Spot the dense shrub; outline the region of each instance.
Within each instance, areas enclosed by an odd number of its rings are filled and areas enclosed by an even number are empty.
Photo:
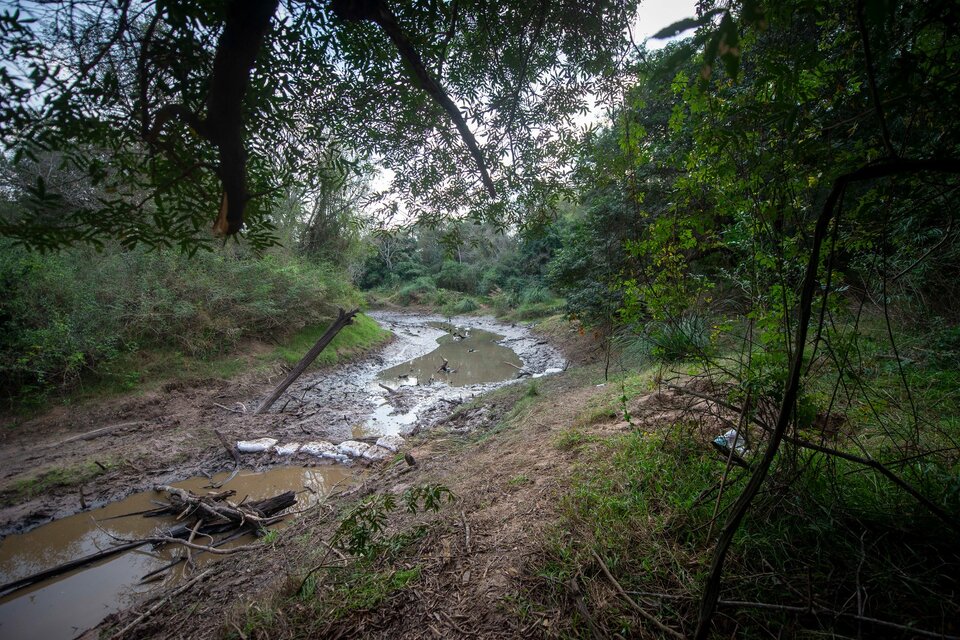
[[[401,287],[397,293],[398,302],[405,305],[422,301],[427,296],[436,292],[437,286],[429,276],[422,276],[412,282]]]
[[[465,264],[450,260],[445,260],[442,265],[440,270],[436,277],[437,285],[444,288],[470,294],[476,293],[477,287],[477,273],[475,269]]]
[[[192,259],[170,251],[135,251],[78,249],[48,254],[30,253],[8,244],[0,244],[0,391],[7,396],[73,386],[83,372],[95,370],[123,354],[145,348],[167,349],[198,357],[210,357],[228,352],[242,339],[253,338],[272,341],[329,317],[336,303],[347,304],[356,296],[351,286],[328,267],[290,258],[239,256],[229,250],[196,254]]]

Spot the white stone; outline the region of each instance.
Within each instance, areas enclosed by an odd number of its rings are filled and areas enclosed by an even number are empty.
[[[314,441],[303,444],[300,450],[301,452],[318,457],[322,457],[322,454],[326,452],[336,452],[336,448],[332,443],[324,441]]]
[[[284,445],[277,445],[273,448],[277,454],[281,456],[287,456],[295,454],[301,447],[300,443],[289,443]]]
[[[362,457],[367,460],[372,461],[377,461],[382,460],[392,454],[390,449],[377,445],[368,447],[363,453]]]
[[[337,449],[340,454],[347,455],[351,457],[360,457],[369,447],[369,445],[358,441],[349,440],[341,443],[337,446]]]
[[[237,450],[242,453],[257,453],[267,451],[276,445],[278,441],[277,439],[269,438],[260,438],[260,439],[244,441],[237,441]]]
[[[405,444],[405,440],[401,436],[392,434],[390,435],[385,435],[379,438],[376,443],[376,446],[387,449],[392,452],[397,452]]]

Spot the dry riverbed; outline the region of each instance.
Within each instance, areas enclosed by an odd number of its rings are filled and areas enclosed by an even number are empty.
[[[432,429],[442,423],[444,434],[488,425],[497,418],[496,401],[483,411],[460,412],[451,419],[458,407],[491,390],[562,371],[567,362],[560,352],[527,327],[500,323],[490,318],[448,318],[381,311],[369,314],[395,335],[390,343],[367,357],[333,369],[306,374],[263,416],[252,412],[283,372],[266,379],[251,374],[234,381],[199,381],[189,384],[178,383],[133,398],[120,398],[82,407],[59,407],[42,417],[3,431],[0,453],[2,507],[0,511],[0,546],[12,560],[3,569],[17,565],[11,542],[23,533],[52,520],[109,505],[130,494],[142,495],[154,485],[203,478],[229,470],[234,465],[214,433],[216,429],[232,441],[268,436],[283,444],[356,439],[371,441],[381,434],[398,434],[409,439],[414,455],[422,455]],[[301,452],[288,457],[272,452],[243,456],[244,474],[280,467],[314,468],[323,480],[317,483],[321,490],[331,489],[326,463]],[[345,469],[354,480],[360,472],[377,473],[356,462],[336,466],[339,479]]]

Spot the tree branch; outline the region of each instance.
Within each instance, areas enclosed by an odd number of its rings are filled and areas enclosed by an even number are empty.
[[[834,212],[848,185],[854,182],[927,171],[960,174],[960,160],[949,158],[945,159],[910,160],[894,159],[860,168],[837,178],[816,221],[812,245],[800,296],[798,325],[793,356],[776,424],[771,433],[765,452],[748,484],[735,503],[718,541],[701,601],[694,640],[705,640],[709,632],[710,623],[718,601],[724,562],[735,534],[764,481],[790,423],[798,395],[804,352],[812,309],[813,298],[816,287],[821,247]]]
[[[333,0],[330,6],[334,14],[345,21],[368,21],[379,25],[397,48],[402,58],[410,67],[419,87],[444,109],[452,120],[476,163],[483,183],[491,197],[496,197],[496,191],[484,158],[476,139],[466,123],[459,109],[436,79],[428,71],[421,57],[400,26],[395,16],[383,0]]]

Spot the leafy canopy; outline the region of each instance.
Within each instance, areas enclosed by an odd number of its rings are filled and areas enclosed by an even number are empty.
[[[564,188],[577,116],[587,110],[589,97],[606,95],[615,88],[625,26],[636,11],[633,1],[551,2],[337,0],[329,3],[292,0],[81,0],[64,4],[22,0],[0,13],[0,43],[7,61],[0,68],[0,141],[7,152],[5,195],[17,203],[0,217],[0,232],[34,248],[52,248],[116,236],[124,245],[179,245],[188,251],[211,241],[205,229],[216,216],[215,230],[225,235],[244,231],[254,247],[271,243],[271,209],[288,185],[314,183],[349,173],[355,159],[371,155],[394,174],[390,206],[423,219],[464,212],[502,221],[551,208]]]

